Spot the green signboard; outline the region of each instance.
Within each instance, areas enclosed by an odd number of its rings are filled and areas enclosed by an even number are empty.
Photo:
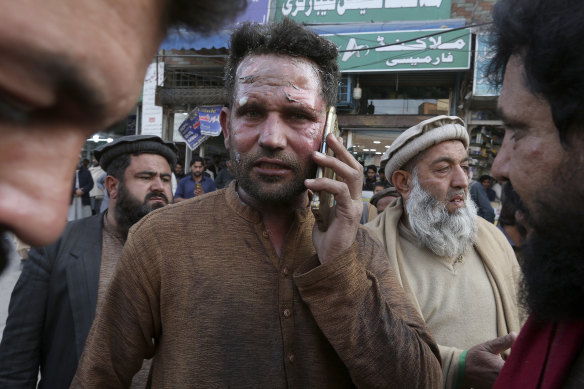
[[[430,30],[341,34],[327,35],[322,35],[336,44],[339,50],[339,65],[342,72],[415,71],[444,70],[462,70],[470,68],[471,37],[470,27],[459,30],[440,32],[444,30]]]
[[[276,0],[275,21],[288,17],[298,22],[317,23],[362,22],[408,21],[449,19],[451,14],[451,0]]]

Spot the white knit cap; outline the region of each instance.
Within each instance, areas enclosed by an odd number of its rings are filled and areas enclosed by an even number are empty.
[[[441,115],[424,121],[410,128],[402,133],[398,137],[386,151],[383,155],[381,161],[388,160],[385,170],[386,177],[391,182],[393,173],[401,168],[405,165],[413,158],[430,147],[439,143],[450,140],[460,140],[466,149],[469,143],[469,137],[463,120],[456,116],[449,116]]]

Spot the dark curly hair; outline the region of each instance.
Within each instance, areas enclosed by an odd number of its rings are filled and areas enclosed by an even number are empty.
[[[322,87],[322,95],[328,105],[336,105],[339,77],[339,72],[337,60],[338,56],[337,48],[332,42],[321,37],[299,24],[287,18],[280,22],[263,25],[246,23],[232,33],[231,40],[230,54],[225,67],[225,86],[228,96],[229,105],[231,105],[235,91],[237,68],[244,58],[250,55],[277,54],[309,59],[317,65]]]
[[[572,128],[584,131],[584,52],[580,45],[584,40],[584,0],[500,0],[495,6],[493,12],[493,25],[492,44],[494,48],[494,56],[489,67],[490,78],[500,86],[507,62],[512,55],[518,55],[522,58],[525,70],[525,85],[533,94],[542,96],[550,105],[553,119],[563,143],[567,145],[567,131]]]

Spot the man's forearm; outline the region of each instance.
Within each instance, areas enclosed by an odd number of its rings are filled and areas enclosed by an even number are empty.
[[[415,309],[408,302],[404,292],[388,266],[386,271],[375,272],[379,269],[367,268],[356,256],[373,258],[372,262],[383,260],[378,254],[382,254],[381,250],[364,250],[355,244],[347,254],[329,263],[315,267],[305,273],[295,277],[302,298],[308,305],[319,326],[349,371],[353,381],[359,387],[380,387],[439,388],[443,385],[438,348]]]

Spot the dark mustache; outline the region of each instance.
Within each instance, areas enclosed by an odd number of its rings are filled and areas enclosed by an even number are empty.
[[[164,199],[167,204],[169,203],[168,197],[162,192],[158,192],[154,191],[147,194],[144,201],[146,202],[147,201],[154,197],[160,197]]]

